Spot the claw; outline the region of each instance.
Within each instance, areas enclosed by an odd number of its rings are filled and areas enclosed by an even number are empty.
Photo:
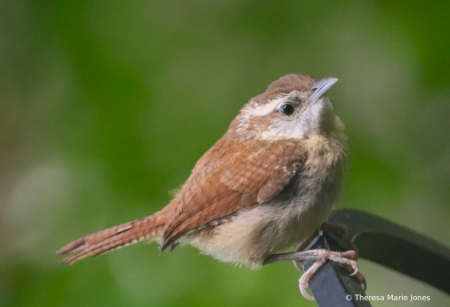
[[[357,275],[359,271],[358,268],[355,268],[353,272],[353,273],[350,274],[350,276],[356,276],[356,273]]]
[[[366,291],[367,287],[367,283],[365,278],[362,274],[358,272],[358,273],[354,275],[358,280],[359,282],[362,286],[364,291]]]
[[[313,301],[315,301],[315,298],[308,293],[306,289],[310,286],[308,285],[305,287],[302,286],[302,283],[300,279],[299,284],[299,286],[301,294],[307,299]]]

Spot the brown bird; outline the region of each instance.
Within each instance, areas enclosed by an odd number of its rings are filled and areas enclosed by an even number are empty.
[[[166,207],[150,216],[139,219],[83,237],[61,248],[56,254],[68,255],[62,262],[71,264],[91,255],[97,256],[139,241],[152,240],[160,242],[160,251],[178,244],[189,244],[222,261],[249,265],[255,267],[268,263],[287,260],[301,261],[310,258],[319,259],[318,264],[330,259],[352,267],[356,274],[357,268],[353,251],[342,253],[319,250],[277,255],[277,252],[302,242],[313,234],[327,217],[334,203],[340,195],[343,176],[347,163],[346,144],[347,138],[343,133],[343,123],[333,114],[333,107],[325,93],[339,80],[335,78],[326,78],[317,82],[307,75],[291,74],[282,77],[271,84],[265,92],[251,99],[241,110],[223,137],[205,153],[195,166],[181,190]],[[302,293],[311,299],[305,290],[308,285],[309,278],[316,269],[305,272],[300,281]]]

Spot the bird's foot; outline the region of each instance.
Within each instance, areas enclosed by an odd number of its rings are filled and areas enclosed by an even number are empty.
[[[347,233],[347,227],[342,224],[336,224],[328,223],[324,222],[313,234],[303,241],[299,247],[294,252],[304,251],[310,244],[319,234],[319,231],[324,231],[322,232],[330,233],[336,237],[339,240],[345,243],[350,249],[355,251],[356,255],[354,259],[355,260],[359,259],[358,251],[356,245],[348,238]],[[293,261],[294,265],[299,271],[303,272],[302,261]]]
[[[263,263],[265,264],[286,261],[302,262],[309,259],[316,260],[314,264],[303,274],[299,281],[300,291],[304,297],[310,300],[314,300],[314,297],[309,294],[306,290],[309,286],[309,282],[312,275],[328,260],[330,260],[334,262],[343,264],[352,274],[350,276],[356,276],[364,286],[365,284],[365,280],[363,276],[358,273],[358,264],[354,259],[356,256],[356,252],[352,250],[341,252],[332,251],[324,249],[315,249],[317,250],[300,251],[296,252],[272,255]]]
[[[358,260],[359,256],[358,251],[356,246],[348,237],[347,226],[343,224],[338,224],[328,223],[324,222],[319,229],[325,232],[333,234],[335,237],[343,242],[352,250],[356,253],[353,260]],[[365,277],[360,273],[358,272],[352,276],[354,276],[358,279],[359,283],[363,286],[364,292],[367,288],[367,283]],[[294,261],[294,265],[298,268],[300,263]],[[316,230],[315,234],[319,232]],[[307,246],[303,247],[304,250]],[[299,247],[301,248],[303,244]]]
[[[327,233],[331,233],[333,235],[339,240],[345,243],[349,248],[350,249],[355,251],[356,255],[354,259],[355,260],[359,259],[358,251],[356,245],[348,238],[348,234],[346,225],[342,224],[336,224],[328,223],[324,222],[320,227],[319,230],[323,231]]]

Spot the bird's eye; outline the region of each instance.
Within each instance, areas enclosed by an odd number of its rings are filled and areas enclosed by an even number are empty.
[[[280,109],[281,112],[286,115],[290,115],[294,113],[294,106],[290,104],[285,104],[281,106]]]

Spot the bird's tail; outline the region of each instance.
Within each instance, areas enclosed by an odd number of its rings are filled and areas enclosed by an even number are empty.
[[[80,260],[92,255],[99,256],[109,252],[137,242],[157,237],[164,227],[164,220],[160,214],[162,212],[158,212],[151,216],[146,217],[116,226],[84,237],[74,241],[59,249],[56,253],[62,255],[67,255],[67,257],[62,260],[62,262],[70,265]]]

